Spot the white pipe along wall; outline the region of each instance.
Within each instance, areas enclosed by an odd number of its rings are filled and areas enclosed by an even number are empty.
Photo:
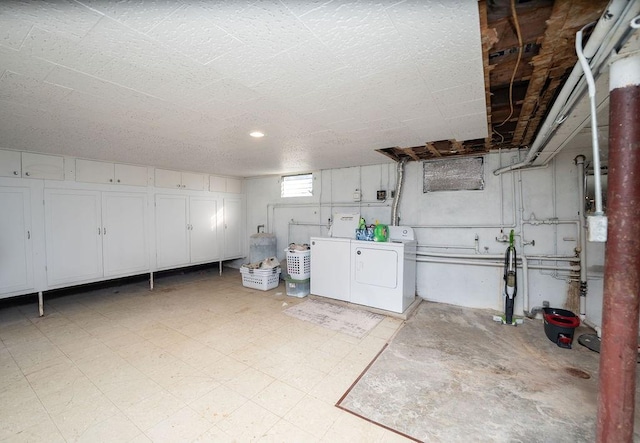
[[[417,295],[430,301],[502,311],[504,301],[502,259],[507,245],[502,241],[512,228],[516,234],[516,248],[519,256],[518,275],[519,288],[514,311],[519,315],[548,301],[552,307],[563,307],[567,299],[570,282],[579,280],[580,218],[577,171],[574,161],[577,152],[562,152],[554,158],[552,167],[493,175],[492,171],[507,163],[519,162],[517,150],[485,155],[484,190],[423,192],[423,162],[408,162],[405,167],[403,196],[398,209],[399,225],[414,226],[421,256],[417,272]],[[376,191],[385,189],[389,197],[395,183],[396,163],[315,171],[313,196],[298,198],[280,198],[280,176],[247,178],[247,227],[266,224],[267,231],[276,234],[280,259],[284,258],[283,250],[289,242],[308,243],[311,236],[326,236],[328,221],[336,212],[359,212],[370,224],[377,220],[388,225],[391,221],[391,201],[376,201]],[[362,202],[353,202],[353,194],[356,189],[361,191]],[[446,258],[444,254],[465,255],[462,259]],[[590,291],[589,296],[601,299],[601,293]],[[528,265],[528,272],[522,274],[523,262]],[[526,224],[526,238],[522,231]]]

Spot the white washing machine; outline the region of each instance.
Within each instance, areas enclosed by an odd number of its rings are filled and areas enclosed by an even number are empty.
[[[416,281],[416,254],[417,244],[412,227],[389,226],[389,242],[351,241],[351,284],[350,288],[351,302],[394,312],[402,313],[415,301]]]

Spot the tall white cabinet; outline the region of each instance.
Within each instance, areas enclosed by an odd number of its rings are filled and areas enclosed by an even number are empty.
[[[202,263],[219,260],[220,254],[218,235],[218,204],[215,198],[195,196],[173,195],[156,195],[156,241],[157,267],[161,269],[190,264]]]
[[[44,189],[47,260],[47,280],[50,287],[108,277],[120,276],[145,271],[149,268],[148,256],[146,211],[147,201],[146,194],[54,189]]]
[[[0,299],[4,294],[33,288],[33,267],[30,189],[25,187],[2,187],[0,191]]]

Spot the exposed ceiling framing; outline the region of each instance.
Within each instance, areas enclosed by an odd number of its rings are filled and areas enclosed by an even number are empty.
[[[510,0],[479,0],[479,7],[485,77],[487,110],[488,138],[459,142],[455,140],[425,141],[425,146],[407,147],[390,147],[378,151],[395,160],[407,157],[411,160],[427,160],[442,157],[476,155],[500,149],[527,148],[534,138],[551,104],[577,61],[574,46],[576,32],[586,24],[598,20],[608,2],[603,0],[518,0],[515,5],[518,27],[511,11]],[[522,44],[520,47],[517,30],[519,26]]]

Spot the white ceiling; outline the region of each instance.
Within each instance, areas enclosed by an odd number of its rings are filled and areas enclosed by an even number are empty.
[[[448,139],[467,140],[487,137],[484,82],[477,0],[373,0],[191,1],[157,0],[7,1],[0,2],[0,148],[26,150],[237,176],[253,176],[387,162],[386,158],[373,150],[393,146],[417,146],[429,141]],[[263,139],[253,139],[247,134],[256,129],[267,134]]]

